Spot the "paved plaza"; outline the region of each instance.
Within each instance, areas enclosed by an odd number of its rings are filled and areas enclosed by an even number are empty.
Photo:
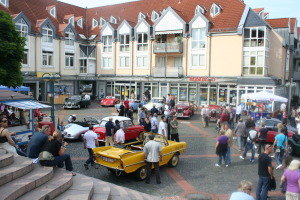
[[[257,160],[252,165],[249,159],[241,160],[239,157],[240,153],[234,148],[232,155],[232,165],[226,169],[224,165],[220,168],[213,166],[218,161],[215,152],[215,144],[217,135],[214,123],[210,124],[210,128],[202,128],[199,111],[189,120],[179,120],[180,124],[179,131],[181,141],[187,142],[187,149],[185,153],[180,156],[180,162],[176,168],[161,167],[161,176],[162,184],[157,185],[153,179],[151,185],[146,185],[144,182],[138,181],[131,175],[126,175],[118,177],[108,172],[107,168],[101,167],[98,169],[91,168],[86,171],[82,163],[87,159],[88,153],[83,147],[82,141],[74,141],[70,142],[68,150],[72,158],[75,170],[77,172],[109,182],[122,186],[137,190],[141,192],[163,197],[166,199],[184,199],[191,196],[200,194],[212,197],[212,199],[227,199],[232,192],[236,190],[238,185],[241,180],[248,180],[254,183],[254,193],[256,188],[258,178],[257,171]],[[103,108],[96,104],[92,104],[89,109],[73,110],[63,110],[58,108],[58,114],[61,119],[63,118],[65,122],[70,114],[76,114],[78,120],[88,116],[100,119],[106,116],[113,115],[117,115],[116,111],[113,107]],[[271,199],[284,199],[278,190],[270,193]],[[275,175],[278,186],[282,170],[276,170]]]

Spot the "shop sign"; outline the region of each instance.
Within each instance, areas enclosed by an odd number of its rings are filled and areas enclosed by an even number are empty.
[[[204,82],[215,82],[217,78],[215,77],[189,77],[189,81]]]

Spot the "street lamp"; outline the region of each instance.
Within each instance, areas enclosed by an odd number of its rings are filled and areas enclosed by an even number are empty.
[[[292,87],[295,87],[297,85],[295,84],[297,83],[293,82],[293,78],[291,78],[290,82],[286,82],[285,86],[288,87],[289,87],[289,93],[288,97],[289,95],[288,104],[288,108],[290,112],[291,100],[292,96],[291,98],[292,93],[291,95],[292,91]]]
[[[54,85],[55,81],[59,80],[62,77],[57,73],[44,73],[42,77],[42,78],[45,82],[49,82],[51,83],[50,86],[51,97],[50,101],[51,105],[51,119],[55,127],[55,118],[54,109],[55,111],[54,104]]]

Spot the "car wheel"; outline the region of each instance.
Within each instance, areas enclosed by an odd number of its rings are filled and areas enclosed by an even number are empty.
[[[135,172],[136,179],[137,178],[138,180],[142,180],[141,181],[146,179],[147,175],[147,168],[148,167],[144,166],[140,168]]]
[[[179,161],[179,156],[177,152],[176,155],[175,153],[171,159],[170,158],[169,164],[168,162],[169,167],[176,167],[178,165]]]
[[[293,148],[291,144],[288,144],[287,151],[289,155],[293,155]]]

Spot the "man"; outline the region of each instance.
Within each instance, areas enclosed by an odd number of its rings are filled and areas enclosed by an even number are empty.
[[[120,103],[119,112],[119,116],[124,116],[125,114],[125,108],[123,104],[123,102]]]
[[[150,141],[148,141],[145,145],[143,150],[144,152],[144,157],[146,161],[147,167],[147,174],[146,183],[149,184],[150,182],[151,175],[151,171],[152,163],[154,166],[155,173],[156,177],[156,180],[157,184],[161,184],[160,176],[159,171],[159,161],[162,161],[162,153],[161,155],[162,148],[160,144],[158,142],[154,141],[154,135],[150,135],[148,136]]]
[[[159,123],[158,133],[165,136],[167,139],[168,135],[167,127],[166,118],[163,116],[161,116],[161,121]]]
[[[117,144],[121,144],[125,143],[125,133],[123,129],[123,128],[120,127],[116,132],[115,135],[115,143]]]
[[[125,108],[125,116],[127,116],[127,113],[129,109],[129,102],[127,97],[123,103]]]
[[[159,111],[158,110],[154,104],[153,107],[150,111],[152,116],[156,113],[157,115]]]
[[[174,141],[179,142],[178,127],[178,125],[177,116],[174,116],[170,123],[170,128],[171,140]]]
[[[237,137],[237,142],[239,149],[239,151],[242,151],[245,146],[246,142],[243,141],[246,141],[247,137],[247,133],[246,133],[247,131],[245,124],[243,121],[243,119],[239,119],[239,121],[234,131],[234,132]],[[244,139],[244,136],[246,135],[246,139]]]
[[[242,106],[240,103],[236,108],[235,118],[236,124],[238,122],[241,116],[242,112]]]
[[[270,179],[274,179],[273,172],[272,160],[270,156],[269,156],[273,151],[273,146],[268,144],[265,146],[265,150],[264,153],[260,154],[258,158],[258,173],[259,177],[256,194],[256,199],[259,200],[267,200],[268,193],[270,181]]]
[[[157,114],[155,113],[151,119],[151,132],[153,133],[157,133],[158,131],[158,125]]]
[[[173,96],[171,96],[170,103],[169,102],[170,106],[169,104],[171,110],[174,109],[175,105],[175,97]]]
[[[140,125],[144,126],[146,115],[145,108],[143,107],[142,106],[141,111],[139,115],[139,121]]]
[[[264,150],[264,144],[265,146],[267,136],[268,130],[265,126],[266,123],[264,119],[261,123],[261,129],[259,130],[258,143],[258,154],[261,154],[261,149],[263,148]]]
[[[28,144],[27,152],[27,156],[32,159],[33,164],[38,162],[39,153],[41,152],[42,148],[48,139],[48,137],[50,133],[50,127],[47,125],[43,125],[41,131],[37,132],[34,133],[31,138]]]
[[[114,126],[113,122],[111,121],[114,119],[110,118],[109,119],[109,120],[105,125],[106,132],[105,133],[106,135],[105,146],[113,146],[114,143],[113,142]]]
[[[166,98],[166,105],[169,105],[170,104],[171,96],[169,93]]]
[[[203,126],[204,128],[209,126],[209,110],[207,106],[204,106],[201,111],[202,120]]]
[[[93,126],[89,126],[89,131],[86,132],[83,137],[84,142],[84,149],[87,149],[88,151],[89,157],[86,161],[84,165],[85,169],[88,170],[89,168],[89,166],[87,165],[91,164],[91,166],[94,166],[93,151],[92,149],[97,147],[95,146],[99,146],[98,137],[96,133],[94,132],[93,131]]]
[[[252,151],[252,155],[250,159],[250,162],[253,163],[254,161],[255,152],[255,148],[254,144],[256,139],[257,139],[257,131],[255,129],[255,125],[251,127],[249,131],[249,137],[248,135],[247,141],[244,152],[243,153],[240,157],[240,158],[244,160],[246,156],[248,151],[250,150]]]

